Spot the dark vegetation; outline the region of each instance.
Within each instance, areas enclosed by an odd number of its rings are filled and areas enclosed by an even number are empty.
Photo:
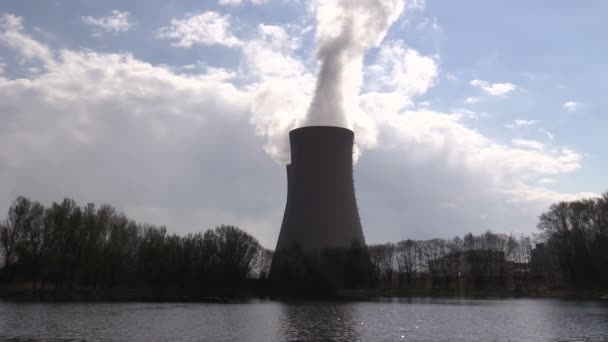
[[[249,285],[249,278],[265,278],[270,266],[271,252],[262,248],[256,239],[239,228],[231,226],[222,226],[200,233],[183,236],[168,234],[166,228],[134,222],[107,204],[97,208],[92,204],[81,207],[68,198],[45,209],[41,204],[20,196],[13,203],[9,210],[7,218],[0,226],[0,246],[4,260],[4,270],[0,276],[3,283],[20,284],[19,288],[29,288],[44,294],[48,293],[73,295],[82,292],[99,295],[103,298],[110,294],[119,297],[131,289],[140,289],[134,294],[151,297],[182,296],[236,293]]]
[[[540,216],[538,225],[539,233],[532,236],[515,236],[487,232],[477,236],[469,233],[462,238],[456,237],[450,240],[436,239],[421,241],[407,240],[399,242],[368,246],[378,287],[391,293],[420,294],[506,294],[510,293],[526,295],[592,295],[608,293],[608,192],[601,197],[554,204]]]
[[[366,246],[355,243],[350,248],[320,251],[314,255],[306,255],[296,246],[276,254],[262,247],[254,237],[234,226],[222,226],[200,233],[183,236],[168,234],[166,228],[134,222],[107,204],[97,208],[92,204],[78,206],[73,200],[67,199],[46,208],[41,204],[23,197],[17,198],[10,207],[6,219],[0,222],[0,258],[4,266],[0,272],[0,295],[4,297],[37,299],[86,299],[203,300],[214,297],[285,295],[351,295],[358,296],[381,295],[546,295],[564,293],[601,293],[608,288],[608,192],[603,197],[555,204],[539,217],[539,233],[532,236],[514,236],[488,232],[478,235],[469,234],[451,239],[411,240]],[[272,274],[270,270],[274,256],[276,261]]]

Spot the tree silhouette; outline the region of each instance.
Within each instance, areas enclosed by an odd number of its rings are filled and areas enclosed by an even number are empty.
[[[0,281],[29,286],[36,291],[118,291],[128,288],[156,289],[156,294],[181,293],[201,295],[255,290],[298,295],[334,295],[342,289],[369,289],[375,287],[382,290],[463,292],[479,289],[509,289],[524,291],[564,288],[608,288],[608,210],[608,192],[601,197],[553,204],[539,218],[538,227],[540,234],[534,237],[499,234],[489,231],[476,235],[471,233],[450,239],[410,240],[364,246],[355,241],[350,248],[324,249],[312,254],[305,252],[296,245],[276,253],[262,247],[254,237],[238,227],[226,225],[184,236],[169,234],[166,227],[138,223],[106,204],[98,207],[91,203],[79,207],[71,198],[53,203],[48,207],[24,197],[17,197],[9,208],[6,218],[0,222],[0,251],[4,262],[0,275]]]

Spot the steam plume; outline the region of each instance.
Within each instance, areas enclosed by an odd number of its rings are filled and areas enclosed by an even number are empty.
[[[322,125],[343,127],[353,129],[353,123],[350,113],[356,112],[357,96],[361,88],[363,59],[365,51],[369,48],[380,45],[391,25],[397,20],[404,8],[404,0],[318,0],[316,8],[317,28],[316,34],[317,56],[320,66],[314,95],[306,117],[305,126]]]

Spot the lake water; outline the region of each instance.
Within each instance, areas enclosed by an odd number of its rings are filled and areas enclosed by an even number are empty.
[[[608,341],[608,302],[588,302],[545,299],[473,300],[465,299],[426,299],[422,298],[368,302],[338,303],[315,302],[301,303],[285,303],[269,301],[254,301],[246,304],[104,303],[24,303],[0,302],[0,340],[17,341],[296,341],[332,341]]]

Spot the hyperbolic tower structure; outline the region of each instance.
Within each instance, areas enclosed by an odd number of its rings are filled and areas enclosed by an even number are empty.
[[[349,248],[355,240],[361,245],[365,244],[356,202],[353,177],[353,154],[354,132],[348,129],[330,126],[311,126],[292,130],[289,134],[291,151],[291,164],[287,165],[287,201],[276,251],[282,251],[297,244],[302,251],[309,253],[327,248]]]

